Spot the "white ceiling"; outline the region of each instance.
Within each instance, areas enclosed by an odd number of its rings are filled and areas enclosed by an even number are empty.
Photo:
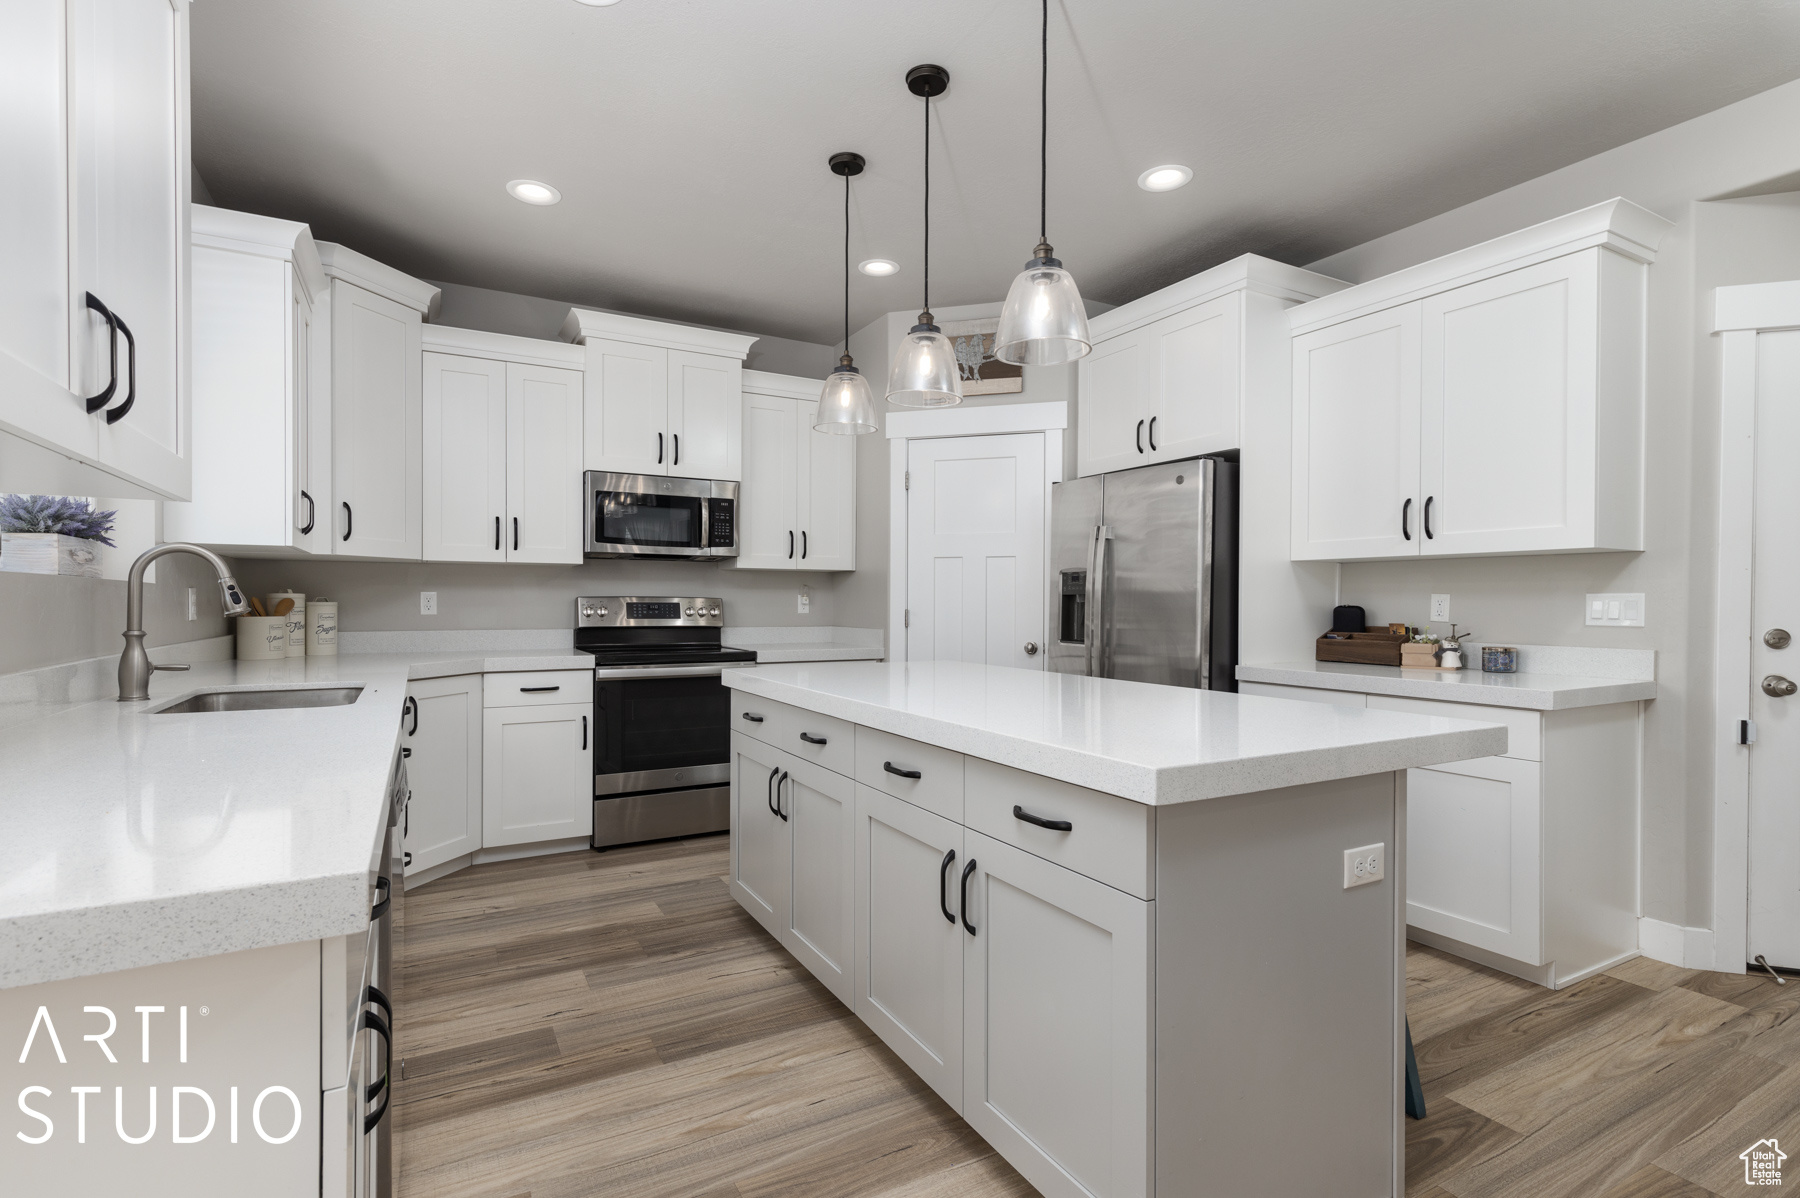
[[[861,151],[870,167],[854,184],[852,258],[892,257],[903,271],[889,280],[854,276],[852,326],[919,303],[921,104],[902,85],[909,66],[936,61],[952,73],[950,92],[934,104],[932,298],[939,307],[999,299],[1036,241],[1038,5],[1030,0],[626,0],[606,9],[563,0],[205,0],[192,6],[194,155],[216,203],[310,222],[314,230],[420,276],[824,343],[841,336],[841,183],[824,165],[833,150]],[[1800,76],[1800,2],[1772,0],[1059,0],[1051,5],[1051,240],[1090,298],[1118,304],[1246,250],[1302,264]],[[1172,161],[1196,171],[1186,189],[1150,195],[1134,185],[1144,168]],[[521,176],[561,188],[561,205],[530,208],[502,189]]]

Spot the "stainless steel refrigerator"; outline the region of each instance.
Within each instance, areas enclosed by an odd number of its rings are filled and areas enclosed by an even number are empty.
[[[1048,666],[1054,671],[1228,691],[1236,691],[1238,516],[1238,463],[1221,457],[1202,457],[1078,479],[1052,486],[1051,591],[1057,606]]]

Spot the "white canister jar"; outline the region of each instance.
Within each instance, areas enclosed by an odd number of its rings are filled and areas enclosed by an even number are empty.
[[[308,606],[307,613],[306,651],[308,656],[335,656],[338,652],[338,603],[317,598]]]
[[[237,659],[241,661],[258,661],[279,660],[287,657],[288,629],[288,617],[246,615],[237,617]]]
[[[264,603],[271,612],[284,599],[292,599],[295,605],[287,615],[289,637],[286,656],[292,658],[304,657],[306,653],[307,626],[306,615],[306,597],[303,593],[288,591],[277,591],[267,596]]]

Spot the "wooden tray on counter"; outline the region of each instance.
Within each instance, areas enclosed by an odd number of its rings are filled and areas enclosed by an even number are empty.
[[[1361,632],[1329,632],[1317,638],[1315,657],[1316,661],[1395,666],[1401,665],[1401,644],[1408,640],[1404,634],[1391,632],[1385,628],[1367,628]]]

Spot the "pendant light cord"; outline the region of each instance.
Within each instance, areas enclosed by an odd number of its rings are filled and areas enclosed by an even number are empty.
[[[1047,86],[1048,0],[1042,0],[1040,96],[1040,241],[1047,241]]]
[[[930,156],[929,149],[930,127],[930,96],[924,98],[924,225],[923,310],[929,313],[929,214],[930,192]]]
[[[844,174],[845,191],[844,204],[844,345],[843,352],[846,356],[850,352],[848,346],[850,332],[849,319],[850,291],[850,174]]]

